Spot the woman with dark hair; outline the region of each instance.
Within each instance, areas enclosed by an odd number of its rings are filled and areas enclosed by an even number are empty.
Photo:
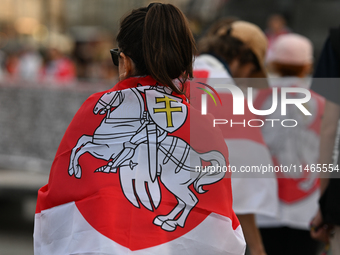
[[[171,5],[152,4],[147,8],[142,8],[135,10],[122,21],[120,30],[117,39],[120,52],[119,57],[122,58],[120,72],[120,81],[131,76],[142,75],[150,75],[160,83],[170,87],[174,91],[183,95],[184,84],[187,79],[192,77],[192,63],[195,52],[195,43],[185,18],[181,12],[175,7]],[[171,80],[179,78],[182,86],[178,88]],[[167,22],[164,27],[161,21]],[[130,65],[132,59],[133,64]]]
[[[119,82],[111,89],[90,96],[81,107],[70,124],[61,142],[51,169],[49,183],[39,190],[35,221],[34,242],[35,254],[224,254],[243,254],[245,246],[242,230],[232,208],[232,198],[229,174],[222,170],[228,166],[228,152],[219,130],[205,124],[212,119],[202,119],[199,112],[190,107],[185,96],[186,81],[192,77],[192,64],[195,47],[193,38],[185,18],[179,9],[169,4],[151,4],[146,8],[139,8],[123,19],[117,39],[119,48],[111,50],[113,61],[119,68]]]

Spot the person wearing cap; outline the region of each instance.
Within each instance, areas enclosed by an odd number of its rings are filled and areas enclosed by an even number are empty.
[[[251,23],[243,21],[236,21],[221,27],[213,33],[208,34],[197,44],[200,55],[196,57],[194,64],[194,77],[200,81],[212,86],[220,84],[235,84],[243,88],[247,85],[259,88],[265,88],[269,85],[266,81],[266,72],[264,66],[267,44],[266,37],[259,27]],[[248,174],[241,176],[238,172],[232,180],[233,198],[233,208],[240,221],[249,250],[252,255],[265,254],[260,234],[255,222],[255,214],[262,214],[275,217],[278,202],[276,194],[277,186],[275,178],[250,178]],[[251,166],[263,164],[272,164],[270,154],[265,144],[259,127],[251,127],[220,125],[225,141],[228,145],[230,164],[238,169],[243,166]],[[230,93],[219,93],[222,100],[222,107],[208,106],[208,111],[217,119],[233,119],[236,123],[256,118],[247,108],[244,115],[233,115],[232,108],[233,99]],[[262,78],[260,79],[247,79],[249,78]]]
[[[309,224],[317,209],[317,201],[319,194],[318,172],[314,171],[300,171],[309,168],[318,163],[318,154],[320,127],[324,104],[323,99],[311,91],[311,99],[303,105],[312,114],[308,116],[304,115],[296,106],[291,104],[286,106],[286,115],[282,115],[280,107],[273,113],[266,116],[266,119],[276,119],[277,123],[287,119],[296,120],[298,124],[293,127],[287,127],[265,123],[262,127],[263,136],[269,148],[275,166],[295,166],[296,170],[285,172],[277,172],[279,207],[279,214],[277,218],[265,216],[257,216],[257,222],[260,227],[261,233],[267,254],[316,254],[318,243],[309,236]],[[274,88],[278,90],[278,105],[281,105],[281,87],[296,87],[309,88],[310,84],[309,76],[313,61],[313,49],[311,41],[307,38],[293,33],[279,36],[273,44],[270,64],[278,77],[270,80],[271,89],[260,91],[254,104],[256,109],[269,109],[272,104],[272,95]],[[301,98],[301,93],[288,93],[287,98]]]
[[[303,36],[293,33],[291,34],[281,35],[274,43],[272,47],[272,55],[268,58],[269,63],[272,67],[273,71],[280,77],[298,77],[303,78],[309,75],[311,71],[313,60],[313,48],[311,43],[309,39]]]
[[[201,39],[198,45],[200,54],[199,59],[203,58],[208,62],[211,62],[213,57],[221,63],[228,73],[229,77],[236,78],[267,78],[264,62],[266,53],[267,43],[266,37],[259,27],[251,23],[243,21],[236,21],[229,25],[223,26],[212,35],[211,34]],[[252,84],[251,87],[264,88],[269,87],[265,79],[261,79],[261,83]],[[198,60],[194,63],[202,62]],[[210,54],[210,57],[205,56]]]

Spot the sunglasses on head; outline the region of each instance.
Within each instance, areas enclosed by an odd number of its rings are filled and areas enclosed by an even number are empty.
[[[119,59],[120,53],[123,51],[121,51],[117,48],[113,49],[110,49],[110,53],[111,53],[112,60],[115,66],[119,66]]]

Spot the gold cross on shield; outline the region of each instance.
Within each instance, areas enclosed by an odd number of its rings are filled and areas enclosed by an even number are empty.
[[[162,97],[160,97],[156,98],[156,103],[159,103],[164,102],[165,104],[165,108],[158,108],[154,109],[154,113],[159,113],[163,112],[166,113],[167,125],[167,127],[175,127],[173,126],[172,117],[172,112],[182,112],[182,107],[171,107],[171,101],[177,102],[177,101],[166,96]]]

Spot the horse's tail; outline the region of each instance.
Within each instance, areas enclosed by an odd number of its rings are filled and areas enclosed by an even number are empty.
[[[212,184],[219,181],[224,177],[225,173],[224,169],[226,165],[226,161],[222,153],[221,153],[217,151],[210,151],[210,152],[199,154],[199,156],[202,160],[207,162],[211,162],[211,166],[209,167],[202,168],[199,175],[195,181],[194,181],[193,185],[196,191],[201,194],[206,192],[207,191],[202,188],[203,185],[207,185]]]

